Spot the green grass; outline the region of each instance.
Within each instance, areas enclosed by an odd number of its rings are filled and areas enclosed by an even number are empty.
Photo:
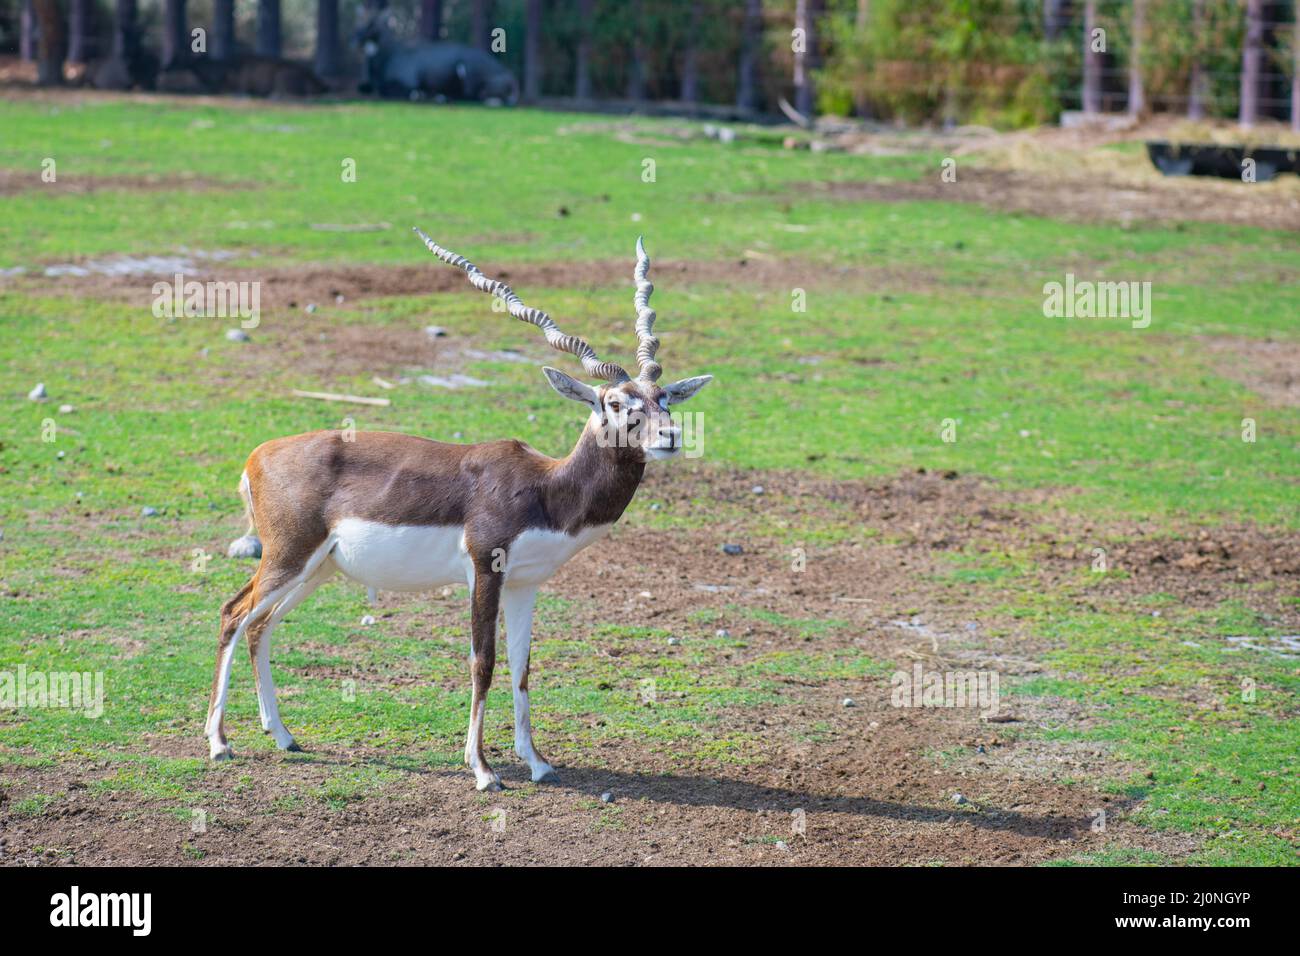
[[[1046,865],[1063,867],[1084,866],[1167,866],[1172,862],[1161,854],[1151,851],[1138,848],[1120,847],[1108,847],[1095,853],[1083,854],[1066,860],[1056,861]]]
[[[407,232],[414,223],[479,263],[618,261],[608,286],[517,289],[616,361],[631,358],[630,247],[642,232],[654,256],[732,263],[729,278],[687,283],[665,276],[655,294],[668,376],[713,372],[718,381],[690,406],[705,421],[705,464],[860,478],[922,468],[982,475],[1011,488],[1068,489],[1074,523],[1141,520],[1152,528],[1242,521],[1295,531],[1300,416],[1221,376],[1199,336],[1300,339],[1300,257],[1293,236],[1238,227],[1080,225],[941,202],[890,204],[829,200],[808,182],[933,175],[940,158],[824,155],[672,137],[654,120],[620,123],[549,113],[355,103],[315,108],[72,101],[0,104],[0,167],[34,173],[52,156],[60,175],[198,176],[204,187],[60,193],[56,184],[2,199],[0,268],[39,266],[87,258],[221,249],[251,268],[309,262],[437,265]],[[233,487],[246,453],[264,439],[357,419],[358,426],[476,440],[515,435],[554,455],[568,450],[580,415],[550,393],[533,365],[482,361],[465,368],[493,383],[475,394],[404,387],[389,408],[348,409],[290,398],[289,387],[373,391],[368,374],[315,377],[289,367],[269,381],[230,384],[210,371],[247,347],[225,341],[220,319],[164,320],[119,303],[0,290],[0,388],[10,405],[0,424],[0,668],[105,671],[107,712],[101,721],[60,710],[0,711],[0,760],[8,764],[93,759],[113,764],[98,789],[128,789],[182,808],[231,783],[230,770],[139,753],[141,734],[193,737],[206,709],[217,605],[248,572],[221,557],[240,514]],[[1032,558],[954,558],[943,580],[990,599],[1052,640],[1052,673],[1018,692],[1078,697],[1107,717],[1093,735],[1154,777],[1113,781],[1116,791],[1140,796],[1140,821],[1209,836],[1194,862],[1296,862],[1287,836],[1296,827],[1294,666],[1261,654],[1228,652],[1213,637],[1273,628],[1228,602],[1210,617],[1170,610],[1158,620],[1116,606],[1082,613],[1071,590],[1041,595],[1031,581]],[[572,605],[550,596],[539,607],[535,723],[580,739],[629,738],[722,765],[763,759],[754,741],[723,718],[773,701],[776,680],[840,681],[884,675],[894,666],[832,642],[846,622],[728,608],[787,637],[789,645],[737,667],[707,616],[687,635],[618,625],[572,634]],[[335,582],[291,616],[274,674],[304,740],[403,749],[412,768],[456,766],[467,706],[463,626],[412,627],[438,610],[424,597],[367,630],[356,623],[368,610],[358,589]],[[323,305],[324,321],[413,330],[434,321],[484,348],[538,348],[536,333],[495,313],[467,287],[454,293]],[[1043,318],[1042,285],[1065,274],[1154,281],[1154,323]],[[773,516],[750,516],[758,531],[809,544],[854,542],[876,533],[846,507],[787,528]],[[279,798],[340,808],[384,790],[398,771],[340,771],[317,791]],[[237,679],[230,712],[238,748],[265,748],[248,682]],[[688,512],[633,510],[630,521],[657,528],[699,525],[733,512],[712,502]],[[739,260],[758,256],[789,262],[787,281],[751,284]],[[488,735],[507,739],[509,694],[492,697]],[[375,232],[325,232],[313,224],[389,223]],[[1084,862],[1154,863],[1119,848]],[[13,811],[42,814],[56,797],[30,796]],[[1245,672],[1257,682],[1254,705],[1233,698]],[[22,396],[43,380],[53,400],[37,406]],[[1241,441],[1242,418],[1257,419],[1258,441]],[[807,290],[807,312],[791,311],[794,288]],[[417,678],[397,685],[367,680],[376,673]],[[358,182],[339,177],[346,158],[357,160]],[[643,159],[656,160],[656,182],[642,182]],[[617,811],[604,808],[598,826],[619,826]],[[809,725],[803,738],[821,740],[829,728]]]
[[[1040,736],[1063,741],[1086,740],[1104,743],[1115,757],[1134,768],[1131,776],[1106,782],[1111,793],[1140,801],[1130,817],[1154,829],[1172,829],[1207,837],[1187,862],[1244,865],[1296,865],[1297,857],[1292,831],[1300,818],[1296,721],[1300,674],[1292,660],[1266,651],[1237,650],[1224,638],[1244,634],[1263,636],[1278,631],[1230,600],[1209,613],[1170,609],[1157,616],[1116,606],[1084,613],[1063,593],[1015,606],[1016,616],[1059,647],[1043,658],[1058,676],[1032,679],[1013,688],[1015,694],[1067,698],[1085,703],[1098,722],[1085,730],[1068,724],[1036,731]]]
[[[34,817],[42,815],[58,799],[51,795],[38,794],[31,797],[16,801],[12,809],[14,814],[21,817]]]

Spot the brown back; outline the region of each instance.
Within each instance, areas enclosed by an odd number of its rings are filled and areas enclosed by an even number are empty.
[[[268,441],[254,450],[246,466],[257,527],[265,549],[294,564],[305,560],[342,518],[355,518],[393,525],[463,526],[471,553],[476,557],[507,546],[525,529],[543,529],[573,534],[587,527],[615,522],[628,505],[643,475],[644,463],[628,448],[602,447],[588,428],[568,457],[555,460],[514,439],[463,445],[386,432],[357,432],[346,439],[341,431],[320,431]]]

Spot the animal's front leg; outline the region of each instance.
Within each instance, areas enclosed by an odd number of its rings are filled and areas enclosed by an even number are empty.
[[[488,564],[476,561],[472,599],[471,645],[471,663],[472,695],[470,720],[465,751],[465,762],[474,771],[477,790],[500,791],[503,787],[498,776],[489,766],[483,756],[483,735],[487,694],[491,683],[495,661],[496,633],[502,575]]]
[[[536,588],[505,588],[500,599],[504,610],[509,664],[514,695],[515,751],[529,765],[532,781],[557,780],[554,770],[535,748],[531,729],[528,683],[530,660],[531,630]]]

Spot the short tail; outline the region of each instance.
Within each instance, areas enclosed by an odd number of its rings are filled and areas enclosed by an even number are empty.
[[[232,558],[260,558],[262,553],[262,546],[256,532],[250,485],[247,473],[243,472],[241,476],[238,491],[245,504],[245,514],[248,525],[248,530],[244,535],[231,543],[228,549],[228,556]]]

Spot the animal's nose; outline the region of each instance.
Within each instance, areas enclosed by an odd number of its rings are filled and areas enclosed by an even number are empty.
[[[659,429],[660,444],[670,448],[675,448],[681,443],[681,430],[677,427]]]

